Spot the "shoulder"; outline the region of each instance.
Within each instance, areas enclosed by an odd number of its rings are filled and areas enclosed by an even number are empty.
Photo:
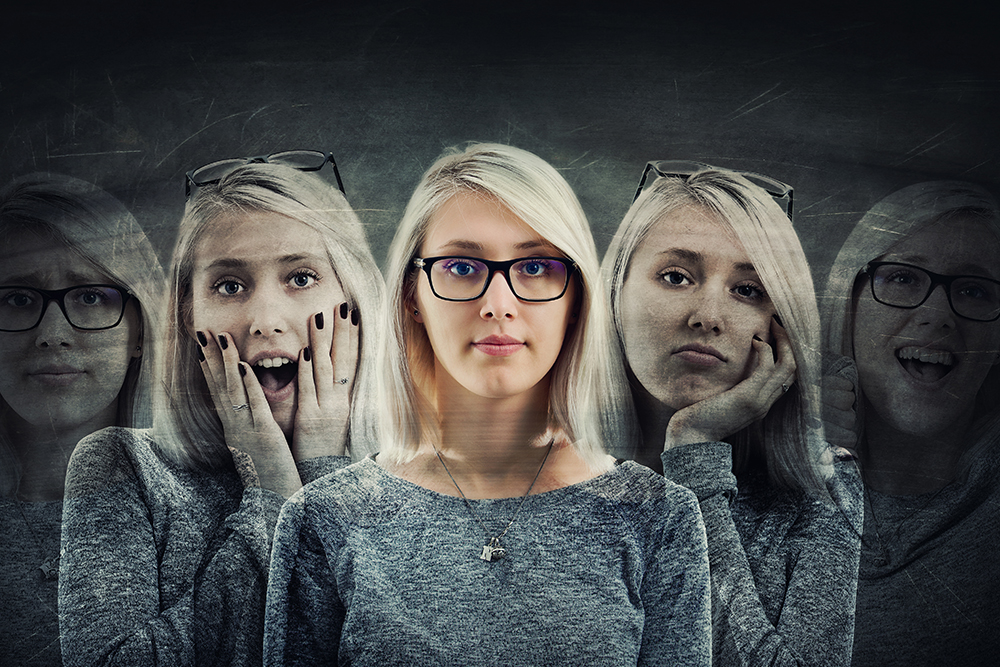
[[[628,522],[644,528],[694,521],[701,523],[700,511],[696,497],[690,490],[665,478],[647,467],[633,461],[625,461],[618,464],[611,470],[595,478],[584,486],[587,490],[612,507]]]
[[[154,443],[149,431],[120,427],[108,427],[83,438],[75,448],[68,467],[66,484],[67,496],[73,493],[85,493],[133,475],[136,468],[145,465],[161,465],[153,447]]]
[[[388,473],[370,457],[325,475],[307,484],[289,499],[290,504],[294,503],[306,521],[325,523],[331,521],[348,524],[369,524],[381,521],[396,513],[409,499],[408,487],[412,486]]]

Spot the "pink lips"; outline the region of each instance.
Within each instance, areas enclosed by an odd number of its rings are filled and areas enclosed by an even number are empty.
[[[711,346],[693,343],[681,347],[674,351],[673,355],[678,357],[684,361],[693,365],[708,367],[714,366],[728,361],[721,353]]]
[[[478,350],[490,356],[494,356],[503,357],[512,355],[525,347],[525,343],[507,335],[491,335],[473,342],[473,346]]]
[[[67,365],[49,365],[27,373],[34,380],[53,387],[60,387],[68,385],[83,377],[87,373],[84,370]]]

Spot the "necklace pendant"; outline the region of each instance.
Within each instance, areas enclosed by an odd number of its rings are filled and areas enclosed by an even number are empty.
[[[497,538],[490,538],[490,544],[484,545],[479,559],[489,562],[493,562],[498,561],[506,555],[506,549],[500,546],[499,539]]]

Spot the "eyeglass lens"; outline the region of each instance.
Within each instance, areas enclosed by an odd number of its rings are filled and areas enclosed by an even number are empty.
[[[287,165],[296,169],[309,171],[321,169],[327,160],[327,155],[319,151],[305,150],[295,150],[275,153],[270,155],[247,159],[237,158],[221,160],[199,168],[192,173],[191,180],[199,187],[221,180],[225,175],[239,167],[256,162]]]
[[[29,330],[37,326],[43,317],[45,308],[50,300],[61,302],[66,318],[73,327],[80,329],[102,329],[114,327],[121,319],[124,308],[124,296],[118,289],[108,286],[81,286],[73,288],[58,296],[48,297],[37,290],[21,287],[0,287],[0,328],[7,331],[20,331]]]
[[[515,296],[524,300],[537,301],[558,299],[567,287],[569,270],[565,262],[547,258],[528,258],[517,261],[507,269],[506,274]],[[459,300],[469,300],[477,298],[484,292],[492,272],[486,264],[469,258],[449,257],[436,260],[432,265],[430,273],[432,290],[441,298]]]
[[[958,315],[972,320],[989,321],[996,319],[1000,313],[1000,283],[988,279],[971,276],[942,276],[935,278],[919,267],[891,263],[877,266],[871,276],[873,294],[877,301],[887,305],[905,308],[913,308],[923,303],[938,284],[945,284],[952,309]]]

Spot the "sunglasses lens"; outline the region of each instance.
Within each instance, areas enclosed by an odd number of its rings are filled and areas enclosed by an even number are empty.
[[[191,179],[198,187],[217,182],[230,172],[246,163],[243,159],[226,159],[206,165],[194,171],[191,175]]]
[[[273,154],[267,159],[271,163],[276,163],[307,171],[320,169],[327,160],[326,154],[318,151],[304,150],[297,150],[295,151],[286,151]]]

